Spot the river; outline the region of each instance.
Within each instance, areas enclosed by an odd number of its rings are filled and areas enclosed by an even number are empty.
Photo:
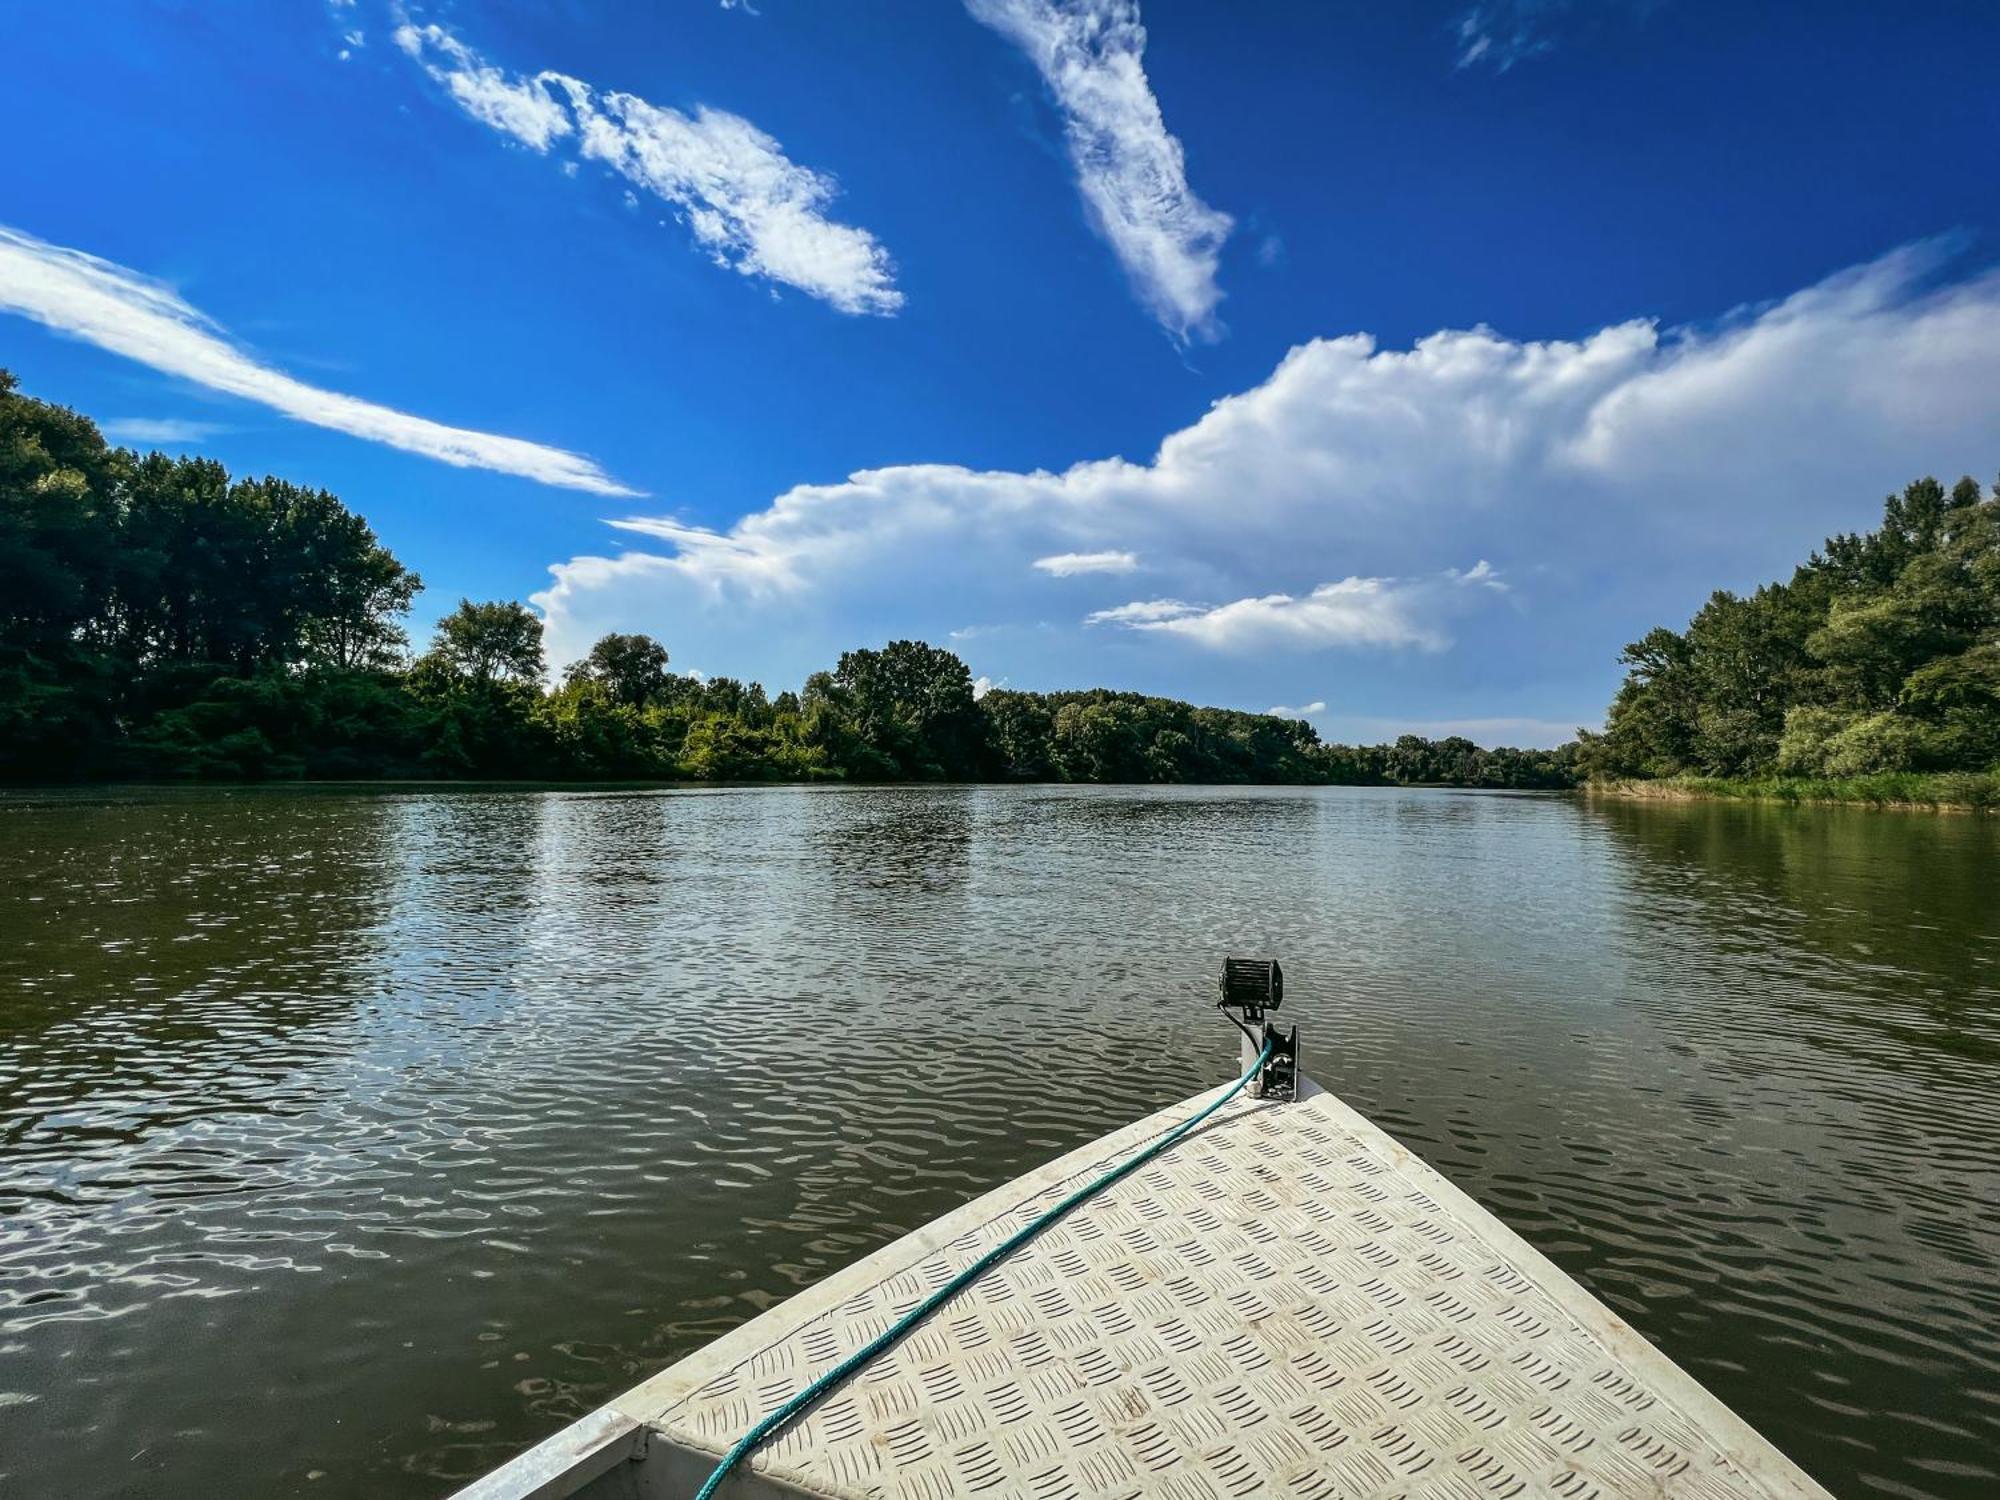
[[[1223,953],[1279,955],[1310,1072],[1441,1167],[1841,1495],[1989,1497],[2000,1469],[2000,819],[1861,811],[1370,789],[824,788],[691,790],[209,789],[0,794],[0,1490],[33,1497],[437,1496],[768,1305],[1013,1173],[1227,1075],[1236,1037],[1211,1006]]]

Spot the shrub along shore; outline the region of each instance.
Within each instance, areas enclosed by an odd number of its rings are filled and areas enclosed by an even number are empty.
[[[1765,802],[1798,805],[1850,805],[1892,809],[1969,812],[2000,812],[2000,772],[1884,772],[1848,778],[1776,777],[1760,778],[1680,777],[1652,780],[1630,779],[1598,779],[1585,784],[1588,795],[1635,800],[1670,801],[1720,800]]]

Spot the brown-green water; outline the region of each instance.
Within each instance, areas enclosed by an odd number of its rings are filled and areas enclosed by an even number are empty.
[[[1226,950],[1280,954],[1312,1071],[1508,1220],[1842,1495],[1980,1497],[2000,1481],[2000,820],[1839,810],[1363,790],[783,789],[651,793],[228,791],[0,796],[0,1491],[31,1496],[435,1496],[825,1272],[1053,1153],[1225,1076],[1235,1037],[1209,1008],[1210,975]]]

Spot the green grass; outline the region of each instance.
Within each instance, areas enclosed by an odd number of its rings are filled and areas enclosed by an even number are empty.
[[[1658,780],[1621,780],[1592,783],[1588,790],[1594,794],[1654,800],[1720,799],[1805,804],[1845,804],[1892,808],[1926,808],[1943,810],[2000,811],[2000,771],[1984,772],[1886,772],[1847,778],[1776,777],[1749,779],[1683,776]]]

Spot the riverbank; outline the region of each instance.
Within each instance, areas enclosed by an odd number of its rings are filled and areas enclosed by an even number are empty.
[[[1584,789],[1587,795],[1658,801],[1732,800],[1821,805],[1847,805],[1962,812],[2000,812],[2000,771],[1931,773],[1887,772],[1848,778],[1779,777],[1746,779],[1685,776],[1655,780],[1622,779],[1592,782]]]

